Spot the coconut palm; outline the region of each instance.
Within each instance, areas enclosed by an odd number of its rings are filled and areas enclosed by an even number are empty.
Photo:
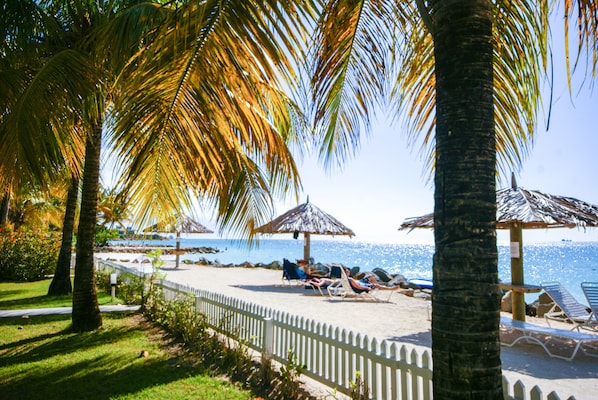
[[[247,236],[252,235],[254,226],[270,216],[272,208],[270,194],[281,194],[296,190],[299,183],[294,161],[287,145],[298,141],[300,118],[292,103],[282,90],[282,80],[295,81],[292,65],[287,59],[291,56],[302,58],[293,44],[298,41],[297,33],[305,29],[301,27],[303,2],[285,2],[208,1],[204,2],[184,2],[174,11],[173,20],[176,24],[165,23],[154,32],[153,39],[122,72],[114,108],[114,130],[110,140],[116,152],[117,164],[124,167],[122,187],[135,202],[131,211],[140,227],[166,219],[173,215],[184,215],[197,196],[215,209],[220,229]]]
[[[76,214],[79,195],[79,179],[72,176],[64,210],[61,245],[54,275],[50,284],[48,291],[48,295],[67,295],[72,293],[71,274],[71,265],[73,237],[75,229]]]
[[[92,1],[19,1],[4,5],[2,23],[6,40],[2,52],[11,63],[3,67],[2,74],[14,77],[12,87],[3,92],[0,130],[2,163],[0,175],[15,176],[20,173],[32,179],[47,180],[48,165],[78,165],[75,161],[84,158],[80,217],[78,227],[72,321],[74,330],[84,331],[98,328],[101,324],[94,283],[93,250],[103,130],[107,133],[127,172],[129,195],[136,201],[140,225],[150,218],[179,212],[199,194],[216,208],[221,226],[250,233],[256,221],[261,222],[271,207],[271,195],[297,189],[299,183],[296,168],[287,145],[293,138],[299,118],[282,89],[281,78],[292,79],[293,71],[286,58],[295,51],[293,46],[302,21],[306,19],[293,3],[229,1],[143,3],[135,1],[104,2]],[[85,135],[77,136],[80,127]]]
[[[367,128],[380,102],[388,100],[396,115],[407,117],[413,140],[420,140],[434,171],[435,199],[435,240],[432,339],[434,396],[443,399],[502,399],[499,325],[499,303],[496,241],[495,236],[495,178],[498,160],[500,166],[519,165],[533,136],[540,97],[540,81],[546,68],[549,2],[522,2],[478,0],[432,1],[336,1],[325,2],[313,53],[315,60],[311,74],[313,81],[314,119],[321,132],[322,159],[327,163],[341,162],[352,154],[361,132]],[[595,74],[598,12],[595,1],[564,2],[566,18],[575,9],[579,16],[580,54],[586,51],[592,54],[590,69]]]

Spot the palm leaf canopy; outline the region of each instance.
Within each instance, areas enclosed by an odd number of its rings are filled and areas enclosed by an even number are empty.
[[[191,218],[186,216],[170,220],[164,220],[150,226],[143,231],[147,232],[153,232],[176,233],[214,233],[214,232]]]
[[[293,233],[297,232],[313,234],[330,235],[341,235],[354,236],[354,232],[336,219],[318,208],[308,201],[292,209],[279,216],[270,222],[255,229],[256,233]]]
[[[535,190],[528,190],[521,188],[508,188],[497,191],[497,229],[509,229],[511,222],[521,222],[524,229],[573,227],[577,226],[584,227],[598,226],[598,206],[574,198],[548,194]],[[401,225],[400,229],[434,228],[433,212],[424,216],[408,218]]]

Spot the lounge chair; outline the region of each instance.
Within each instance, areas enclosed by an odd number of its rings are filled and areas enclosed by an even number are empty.
[[[307,275],[295,264],[286,259],[283,259],[283,272],[282,279],[284,283],[285,281],[290,285],[294,283],[303,284],[307,281]]]
[[[323,278],[314,278],[305,283],[305,288],[308,289],[319,290],[320,295],[324,295],[323,290],[327,290],[331,286],[335,286],[339,283],[339,279]]]
[[[591,322],[592,314],[585,305],[577,301],[565,287],[558,282],[541,283],[542,288],[550,297],[554,303],[553,307],[544,315],[545,319],[550,327],[550,320],[553,320],[572,323],[574,325],[571,330],[576,329],[578,330]]]
[[[581,286],[589,305],[591,309],[591,316],[588,321],[588,326],[594,329],[598,329],[598,282],[582,282]]]
[[[347,297],[358,298],[366,298],[377,301],[377,299],[369,293],[373,289],[363,290],[355,289],[351,284],[343,268],[340,268],[340,278],[337,284],[328,286],[327,290],[331,298],[341,297],[343,300]]]
[[[363,298],[375,301],[383,301],[373,294],[377,292],[388,291],[389,295],[384,301],[388,302],[392,293],[401,288],[398,286],[382,290],[376,287],[367,288],[363,287],[357,287],[355,281],[348,277],[343,269],[341,267],[341,276],[337,284],[328,286],[327,290],[331,298],[340,297],[344,300],[346,297],[359,298]]]
[[[574,332],[570,330],[557,329],[533,324],[527,322],[515,320],[505,317],[500,317],[500,329],[507,332],[516,332],[521,334],[509,342],[505,337],[501,337],[501,344],[505,346],[511,347],[522,341],[533,344],[537,344],[541,346],[549,356],[569,361],[573,360],[580,348],[587,356],[598,357],[597,347],[598,343],[598,335],[582,332]],[[564,343],[573,343],[573,349],[570,355],[566,355],[555,353],[553,349],[560,349]],[[549,346],[555,342],[562,342],[560,346]]]

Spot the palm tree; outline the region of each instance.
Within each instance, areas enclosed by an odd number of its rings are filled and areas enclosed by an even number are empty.
[[[411,2],[334,0],[325,3],[315,40],[314,63],[311,70],[314,120],[320,130],[322,159],[327,163],[340,163],[354,151],[362,130],[367,127],[380,101],[390,100],[398,116],[407,115],[412,139],[417,135],[429,155],[429,167],[434,167],[435,239],[432,339],[434,396],[443,399],[502,399],[500,345],[498,332],[499,310],[497,259],[495,232],[495,180],[498,153],[501,167],[519,164],[533,136],[539,102],[541,78],[546,68],[549,2],[540,3],[479,0],[428,1],[415,0]],[[591,69],[595,77],[598,10],[595,1],[564,2],[566,18],[575,9],[579,14],[580,54],[585,50],[593,54]]]
[[[79,179],[73,176],[68,190],[64,213],[61,245],[54,275],[48,290],[48,295],[67,295],[72,293],[72,286],[70,276],[72,252],[72,244],[75,224],[79,190]]]
[[[141,224],[146,219],[174,213],[191,204],[193,196],[200,196],[216,207],[221,226],[248,233],[269,215],[272,195],[298,189],[299,182],[295,165],[286,144],[294,139],[299,118],[282,89],[281,77],[293,78],[293,70],[285,58],[295,52],[293,45],[304,17],[292,2],[281,6],[275,1],[253,3],[242,1],[169,2],[165,5],[132,1],[108,2],[30,1],[11,2],[4,10],[1,27],[8,39],[2,52],[12,62],[0,72],[17,78],[11,91],[3,91],[0,127],[0,155],[7,155],[0,166],[0,175],[15,176],[17,163],[29,178],[43,180],[49,178],[45,172],[52,165],[78,165],[75,161],[84,158],[81,208],[77,241],[72,323],[76,331],[94,330],[102,325],[94,285],[93,254],[102,131],[106,132],[128,170],[130,196],[137,202]],[[30,47],[40,51],[32,57]],[[85,135],[79,136],[79,128],[83,128]]]
[[[124,167],[122,186],[134,204],[131,211],[140,227],[185,213],[197,196],[214,209],[221,229],[251,237],[254,228],[272,215],[271,195],[278,195],[297,190],[299,184],[296,167],[287,144],[306,142],[299,137],[301,117],[282,89],[282,79],[294,81],[294,72],[288,56],[301,57],[293,44],[298,41],[297,32],[306,30],[301,27],[304,2],[249,2],[238,0],[224,3],[217,1],[185,2],[172,12],[172,23],[165,23],[156,30],[147,45],[123,71],[114,105],[114,131],[110,137],[111,145],[116,151],[117,164]]]

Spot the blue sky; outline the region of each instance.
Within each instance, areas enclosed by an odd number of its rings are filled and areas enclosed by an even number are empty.
[[[357,234],[352,240],[377,241],[394,243],[417,242],[433,243],[433,233],[427,230],[397,231],[404,218],[430,213],[433,209],[433,188],[431,182],[427,184],[423,161],[418,157],[418,149],[409,149],[405,137],[401,132],[401,126],[390,126],[382,119],[374,124],[371,135],[363,139],[361,149],[355,158],[346,162],[342,172],[326,173],[314,158],[304,160],[300,165],[303,187],[299,203],[304,203],[308,195],[311,202],[338,219]],[[547,115],[540,111],[538,118],[538,127],[535,142],[516,177],[519,187],[577,198],[598,205],[598,108],[595,95],[589,87],[591,82],[587,81],[582,85],[583,74],[575,74],[573,95],[569,95],[564,74],[564,49],[554,47],[555,88],[553,94],[553,107],[548,131],[547,126]],[[541,242],[568,239],[576,241],[598,241],[598,229],[557,229],[525,230],[523,242]],[[276,216],[297,205],[293,200],[277,204]],[[498,231],[498,243],[508,243],[508,231]],[[510,176],[503,176],[497,184],[498,188],[510,186]],[[560,25],[555,25],[555,36],[563,35]],[[335,238],[335,240],[350,240],[345,238]],[[544,101],[549,101],[546,93]]]
[[[362,139],[361,148],[356,157],[346,162],[343,170],[327,173],[314,158],[306,158],[300,165],[303,187],[298,203],[304,203],[308,195],[311,202],[338,219],[357,234],[352,240],[398,243],[415,242],[433,243],[432,231],[416,230],[409,233],[397,230],[405,218],[422,215],[433,211],[433,188],[431,183],[426,181],[427,172],[416,148],[410,149],[399,125],[390,126],[382,116],[379,121],[373,123],[371,135]],[[547,116],[541,111],[538,117],[538,127],[535,142],[517,175],[519,187],[577,198],[598,205],[598,112],[596,93],[592,94],[590,78],[583,83],[584,71],[580,70],[575,76],[573,96],[569,94],[564,75],[564,50],[562,46],[553,48],[555,77],[552,112],[548,131]],[[576,241],[598,241],[598,229],[552,229],[548,230],[525,230],[523,242],[559,241],[564,238]],[[278,202],[274,217],[297,205],[295,201]],[[562,24],[554,17],[553,22],[554,37],[557,42],[562,36]],[[209,209],[207,214],[198,213],[200,221],[212,229],[216,229],[214,222],[209,220]],[[510,176],[503,176],[497,184],[498,188],[510,186]],[[498,231],[499,243],[508,243],[508,231]],[[576,49],[576,44],[572,43],[571,49]],[[335,240],[350,240],[345,238],[335,238]],[[544,102],[549,99],[546,92]]]
[[[300,167],[303,185],[299,203],[304,203],[308,195],[311,202],[352,229],[357,235],[351,239],[338,237],[333,240],[352,240],[397,243],[433,243],[433,234],[430,230],[397,231],[404,218],[426,214],[433,211],[433,188],[431,183],[426,183],[424,164],[418,155],[418,149],[409,149],[399,127],[391,127],[384,123],[376,123],[371,135],[363,140],[361,148],[356,157],[346,163],[342,172],[326,173],[314,158],[304,160]],[[517,182],[520,187],[537,190],[553,194],[575,197],[593,204],[598,204],[598,128],[598,109],[595,96],[587,89],[571,100],[565,85],[556,94],[550,122],[550,129],[546,130],[545,116],[540,116],[535,143],[517,175]],[[564,238],[576,241],[598,241],[598,229],[574,229],[528,230],[524,231],[524,242],[559,241]],[[277,203],[276,216],[297,205],[294,201]],[[508,243],[508,231],[498,231],[499,243]],[[510,187],[510,176],[502,177],[497,188]],[[207,225],[214,229],[214,224],[204,218]],[[275,237],[287,238],[283,234]]]

